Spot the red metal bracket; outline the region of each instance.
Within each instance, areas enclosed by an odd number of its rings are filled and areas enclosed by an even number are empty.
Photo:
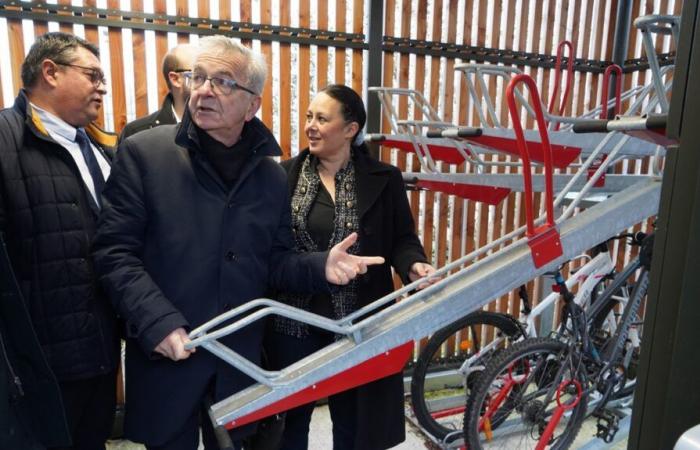
[[[589,166],[588,171],[588,175],[587,179],[590,180],[601,165],[606,159],[608,155],[603,155],[600,159],[594,162]],[[605,173],[602,173],[599,179],[594,183],[594,187],[604,187],[605,183]]]
[[[367,383],[400,372],[413,352],[413,340],[401,345],[374,357],[343,372],[330,377],[287,397],[224,425],[229,430],[290,409]]]
[[[552,153],[539,95],[535,82],[531,77],[525,74],[518,74],[511,80],[506,90],[507,101],[523,166],[524,192],[528,244],[530,248],[535,266],[540,267],[562,255],[563,251],[555,224],[553,206],[553,178]],[[534,224],[532,179],[530,157],[528,143],[525,139],[514,94],[516,85],[522,82],[526,84],[530,92],[544,155],[545,196],[546,218],[545,224],[535,230]]]
[[[498,187],[458,183],[434,181],[420,180],[415,183],[416,187],[445,193],[476,201],[483,202],[492,205],[497,205],[511,192],[510,189]]]

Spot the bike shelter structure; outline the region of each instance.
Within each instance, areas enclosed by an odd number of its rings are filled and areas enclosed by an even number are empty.
[[[553,268],[657,213],[661,181],[661,176],[605,175],[607,168],[621,159],[663,154],[656,141],[648,142],[648,136],[604,132],[631,128],[607,122],[600,132],[585,139],[569,130],[546,130],[565,123],[580,127],[593,126],[589,117],[557,121],[555,116],[545,114],[533,80],[524,74],[496,69],[496,75],[510,78],[506,95],[515,130],[500,128],[457,128],[440,120],[419,92],[382,88],[373,90],[380,96],[409,95],[423,112],[426,121],[399,121],[391,112],[393,136],[368,135],[368,141],[396,142],[397,136],[410,143],[426,173],[421,175],[419,182],[458,183],[442,176],[450,175],[463,184],[480,186],[487,190],[524,191],[527,225],[439,269],[435,275],[444,278],[422,291],[413,292],[422,280],[416,281],[339,320],[333,320],[268,299],[257,299],[227,312],[192,331],[188,348],[203,347],[252,378],[256,384],[211,406],[210,415],[215,424],[231,429],[400,371],[412,352],[414,339],[431,334],[456,318],[469,314],[494,299],[549,271]],[[271,315],[284,316],[340,335],[336,342],[279,371],[264,370],[222,344],[217,340]],[[494,163],[480,157],[492,151],[518,154],[522,165],[522,174],[488,174],[479,169]],[[449,151],[477,169],[470,173],[443,174],[436,170],[437,147],[449,142]],[[536,118],[539,131],[522,131],[517,100],[525,106],[524,95],[516,88],[521,82],[528,86],[532,104],[524,108]],[[660,83],[634,90],[633,96],[643,92],[649,107],[663,106],[662,98],[671,86]],[[602,177],[607,199],[574,215],[575,210],[584,197],[600,188]],[[534,216],[533,197],[537,191],[545,192],[546,216],[536,220]],[[554,218],[554,207],[561,205],[566,194],[578,190],[577,197],[558,218]],[[659,129],[658,119],[645,118],[635,121],[633,127]],[[580,158],[574,174],[554,174],[554,167],[567,167]],[[473,65],[458,69],[468,73],[489,72],[486,67]],[[426,129],[438,130],[444,141],[421,134]],[[532,175],[531,161],[544,167],[544,174]],[[391,102],[382,100],[385,110],[391,109]],[[658,70],[661,81],[667,68],[663,68]],[[558,159],[553,156],[555,152],[566,155]],[[494,113],[487,105],[485,115]],[[408,179],[419,175],[407,174]],[[457,139],[444,136],[461,136]]]

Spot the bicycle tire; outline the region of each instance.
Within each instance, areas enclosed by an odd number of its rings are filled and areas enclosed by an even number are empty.
[[[430,407],[436,403],[435,398],[430,400],[426,398],[426,377],[441,370],[450,371],[460,367],[462,363],[472,352],[463,353],[459,350],[449,358],[434,358],[445,342],[462,330],[480,326],[489,326],[506,336],[509,341],[514,341],[523,336],[523,330],[519,323],[511,316],[499,313],[480,311],[466,316],[441,329],[431,336],[426,345],[421,352],[415,365],[411,381],[411,403],[417,421],[427,432],[440,441],[444,440],[449,434],[460,430],[463,412],[459,413],[459,409],[463,409],[465,400],[463,396],[458,399],[458,407],[454,409],[457,417],[449,418],[455,426],[450,426],[447,420],[443,421],[446,417],[436,417],[436,410]],[[468,380],[463,380],[465,394],[473,378]],[[459,397],[459,393],[453,393],[451,397]]]
[[[548,444],[550,449],[563,450],[568,448],[579,433],[587,408],[586,381],[583,367],[576,366],[575,373],[562,374],[561,378],[555,376],[562,367],[569,367],[567,358],[571,349],[566,343],[550,338],[533,338],[518,342],[490,360],[489,364],[482,374],[467,401],[464,429],[465,442],[470,450],[476,450],[492,448],[506,448],[510,449],[535,448],[546,426],[555,406],[554,398],[543,397],[551,403],[546,404],[537,397],[570,376],[581,384],[581,396],[569,415],[564,415],[561,422],[563,427]],[[504,388],[506,379],[504,373],[513,379],[521,379],[524,383],[511,391],[506,390],[507,402],[503,408],[493,403],[491,395]],[[490,410],[494,417],[501,415],[487,431],[481,432],[480,427],[487,428],[482,418],[483,413]],[[503,428],[503,435],[489,434],[494,430],[499,431],[499,426]],[[512,376],[518,367],[526,367],[525,371]],[[531,368],[536,368],[534,373],[530,374]],[[523,363],[532,360],[532,365]],[[571,392],[565,392],[566,397]],[[494,412],[493,407],[499,408]]]

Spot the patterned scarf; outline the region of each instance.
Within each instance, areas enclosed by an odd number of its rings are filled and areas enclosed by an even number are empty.
[[[320,177],[311,164],[309,155],[303,162],[291,202],[292,212],[292,221],[295,243],[295,251],[300,252],[316,252],[318,248],[309,234],[307,221],[309,213],[314,204],[321,185]],[[335,207],[334,226],[328,249],[339,243],[350,234],[359,230],[355,184],[355,173],[352,159],[345,168],[340,170],[335,176]],[[333,319],[339,319],[357,310],[357,278],[344,286],[331,285],[331,300],[333,308]],[[275,316],[274,321],[274,330],[282,334],[303,338],[309,335],[309,328],[307,324],[283,317]],[[278,297],[280,302],[309,311],[312,295],[285,293],[281,293]],[[355,255],[359,253],[359,245],[357,241],[348,249],[348,253]]]

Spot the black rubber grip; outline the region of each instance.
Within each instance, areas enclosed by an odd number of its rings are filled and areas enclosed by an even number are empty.
[[[459,137],[464,138],[473,137],[477,137],[482,135],[482,128],[466,127],[462,127],[460,128],[450,128],[442,130],[436,130],[428,131],[425,135],[429,138],[442,138],[440,137],[452,138]]]
[[[606,133],[608,132],[607,128],[608,120],[598,119],[592,119],[584,121],[575,123],[573,127],[573,131],[577,133],[581,133],[602,132]]]
[[[665,129],[667,124],[667,115],[650,115],[646,120],[647,129]]]

